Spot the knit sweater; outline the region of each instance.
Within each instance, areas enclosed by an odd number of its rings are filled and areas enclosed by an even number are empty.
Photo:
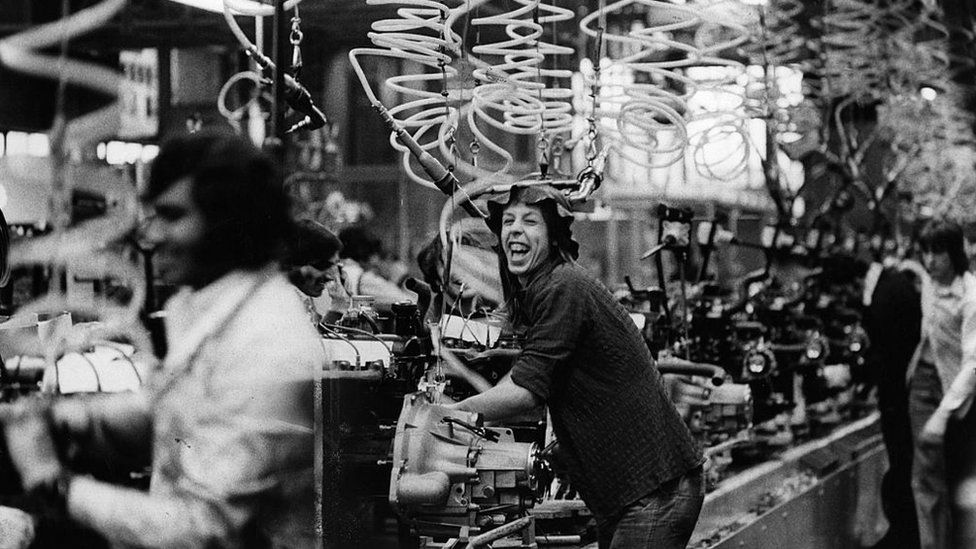
[[[704,462],[701,453],[667,395],[653,361],[638,329],[624,310],[600,283],[575,264],[559,262],[541,267],[515,296],[525,332],[524,346],[512,368],[512,381],[545,401],[549,407],[556,436],[571,479],[592,512],[599,518],[611,517],[667,481],[678,477]]]

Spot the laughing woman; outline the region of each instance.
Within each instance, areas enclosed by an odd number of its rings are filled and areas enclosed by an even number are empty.
[[[549,407],[562,458],[586,504],[597,518],[601,549],[649,547],[684,549],[692,533],[703,502],[702,455],[670,401],[639,330],[609,292],[575,263],[579,247],[571,235],[572,214],[566,197],[550,186],[515,187],[498,200],[489,202],[489,227],[499,237],[510,300],[509,314],[513,327],[524,335],[524,345],[508,376],[492,389],[453,405],[455,409],[480,413],[487,421],[509,417],[544,404]]]

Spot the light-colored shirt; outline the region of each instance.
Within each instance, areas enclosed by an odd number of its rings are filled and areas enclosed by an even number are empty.
[[[913,374],[918,361],[926,361],[935,365],[943,390],[947,389],[959,372],[962,362],[962,342],[963,302],[969,288],[976,284],[976,280],[970,273],[955,277],[949,285],[940,285],[927,276],[923,280],[921,296],[922,317],[920,342],[909,370],[909,378]]]
[[[360,264],[349,258],[343,260],[342,267],[346,289],[350,295],[365,295],[374,296],[376,307],[381,307],[388,310],[391,305],[399,301],[417,302],[416,295],[401,288],[377,274],[364,269]]]
[[[95,529],[116,546],[161,547],[311,547],[315,546],[312,381],[325,363],[325,352],[290,283],[271,269],[258,272],[234,272],[198,291],[178,293],[167,305],[167,337],[170,347],[166,360],[147,380],[147,409],[153,432],[153,468],[149,493],[81,477],[72,482],[67,509],[73,518]]]
[[[976,389],[976,276],[966,272],[966,293],[962,301],[961,347],[962,355],[961,368],[948,385],[944,384],[945,394],[939,406],[939,412],[959,418],[964,417],[971,407]]]

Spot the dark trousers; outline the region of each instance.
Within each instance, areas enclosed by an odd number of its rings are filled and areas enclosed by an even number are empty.
[[[889,523],[888,533],[875,547],[879,549],[919,549],[918,525],[914,497],[912,491],[912,435],[908,404],[908,390],[904,380],[907,363],[896,369],[889,364],[886,373],[878,382],[878,393],[881,429],[889,464],[882,481],[881,492],[882,509]]]
[[[702,468],[700,466],[682,476],[667,482],[629,506],[615,517],[598,522],[599,549],[685,549],[696,525],[704,499],[704,481]]]

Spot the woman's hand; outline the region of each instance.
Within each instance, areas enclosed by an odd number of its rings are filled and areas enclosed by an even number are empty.
[[[942,445],[944,441],[945,433],[949,417],[948,414],[936,411],[925,424],[919,436],[919,443],[924,446],[935,446]]]
[[[689,418],[693,409],[697,409],[708,405],[711,392],[709,381],[705,378],[700,376],[691,376],[671,373],[662,375],[662,382],[672,402],[684,421]]]

